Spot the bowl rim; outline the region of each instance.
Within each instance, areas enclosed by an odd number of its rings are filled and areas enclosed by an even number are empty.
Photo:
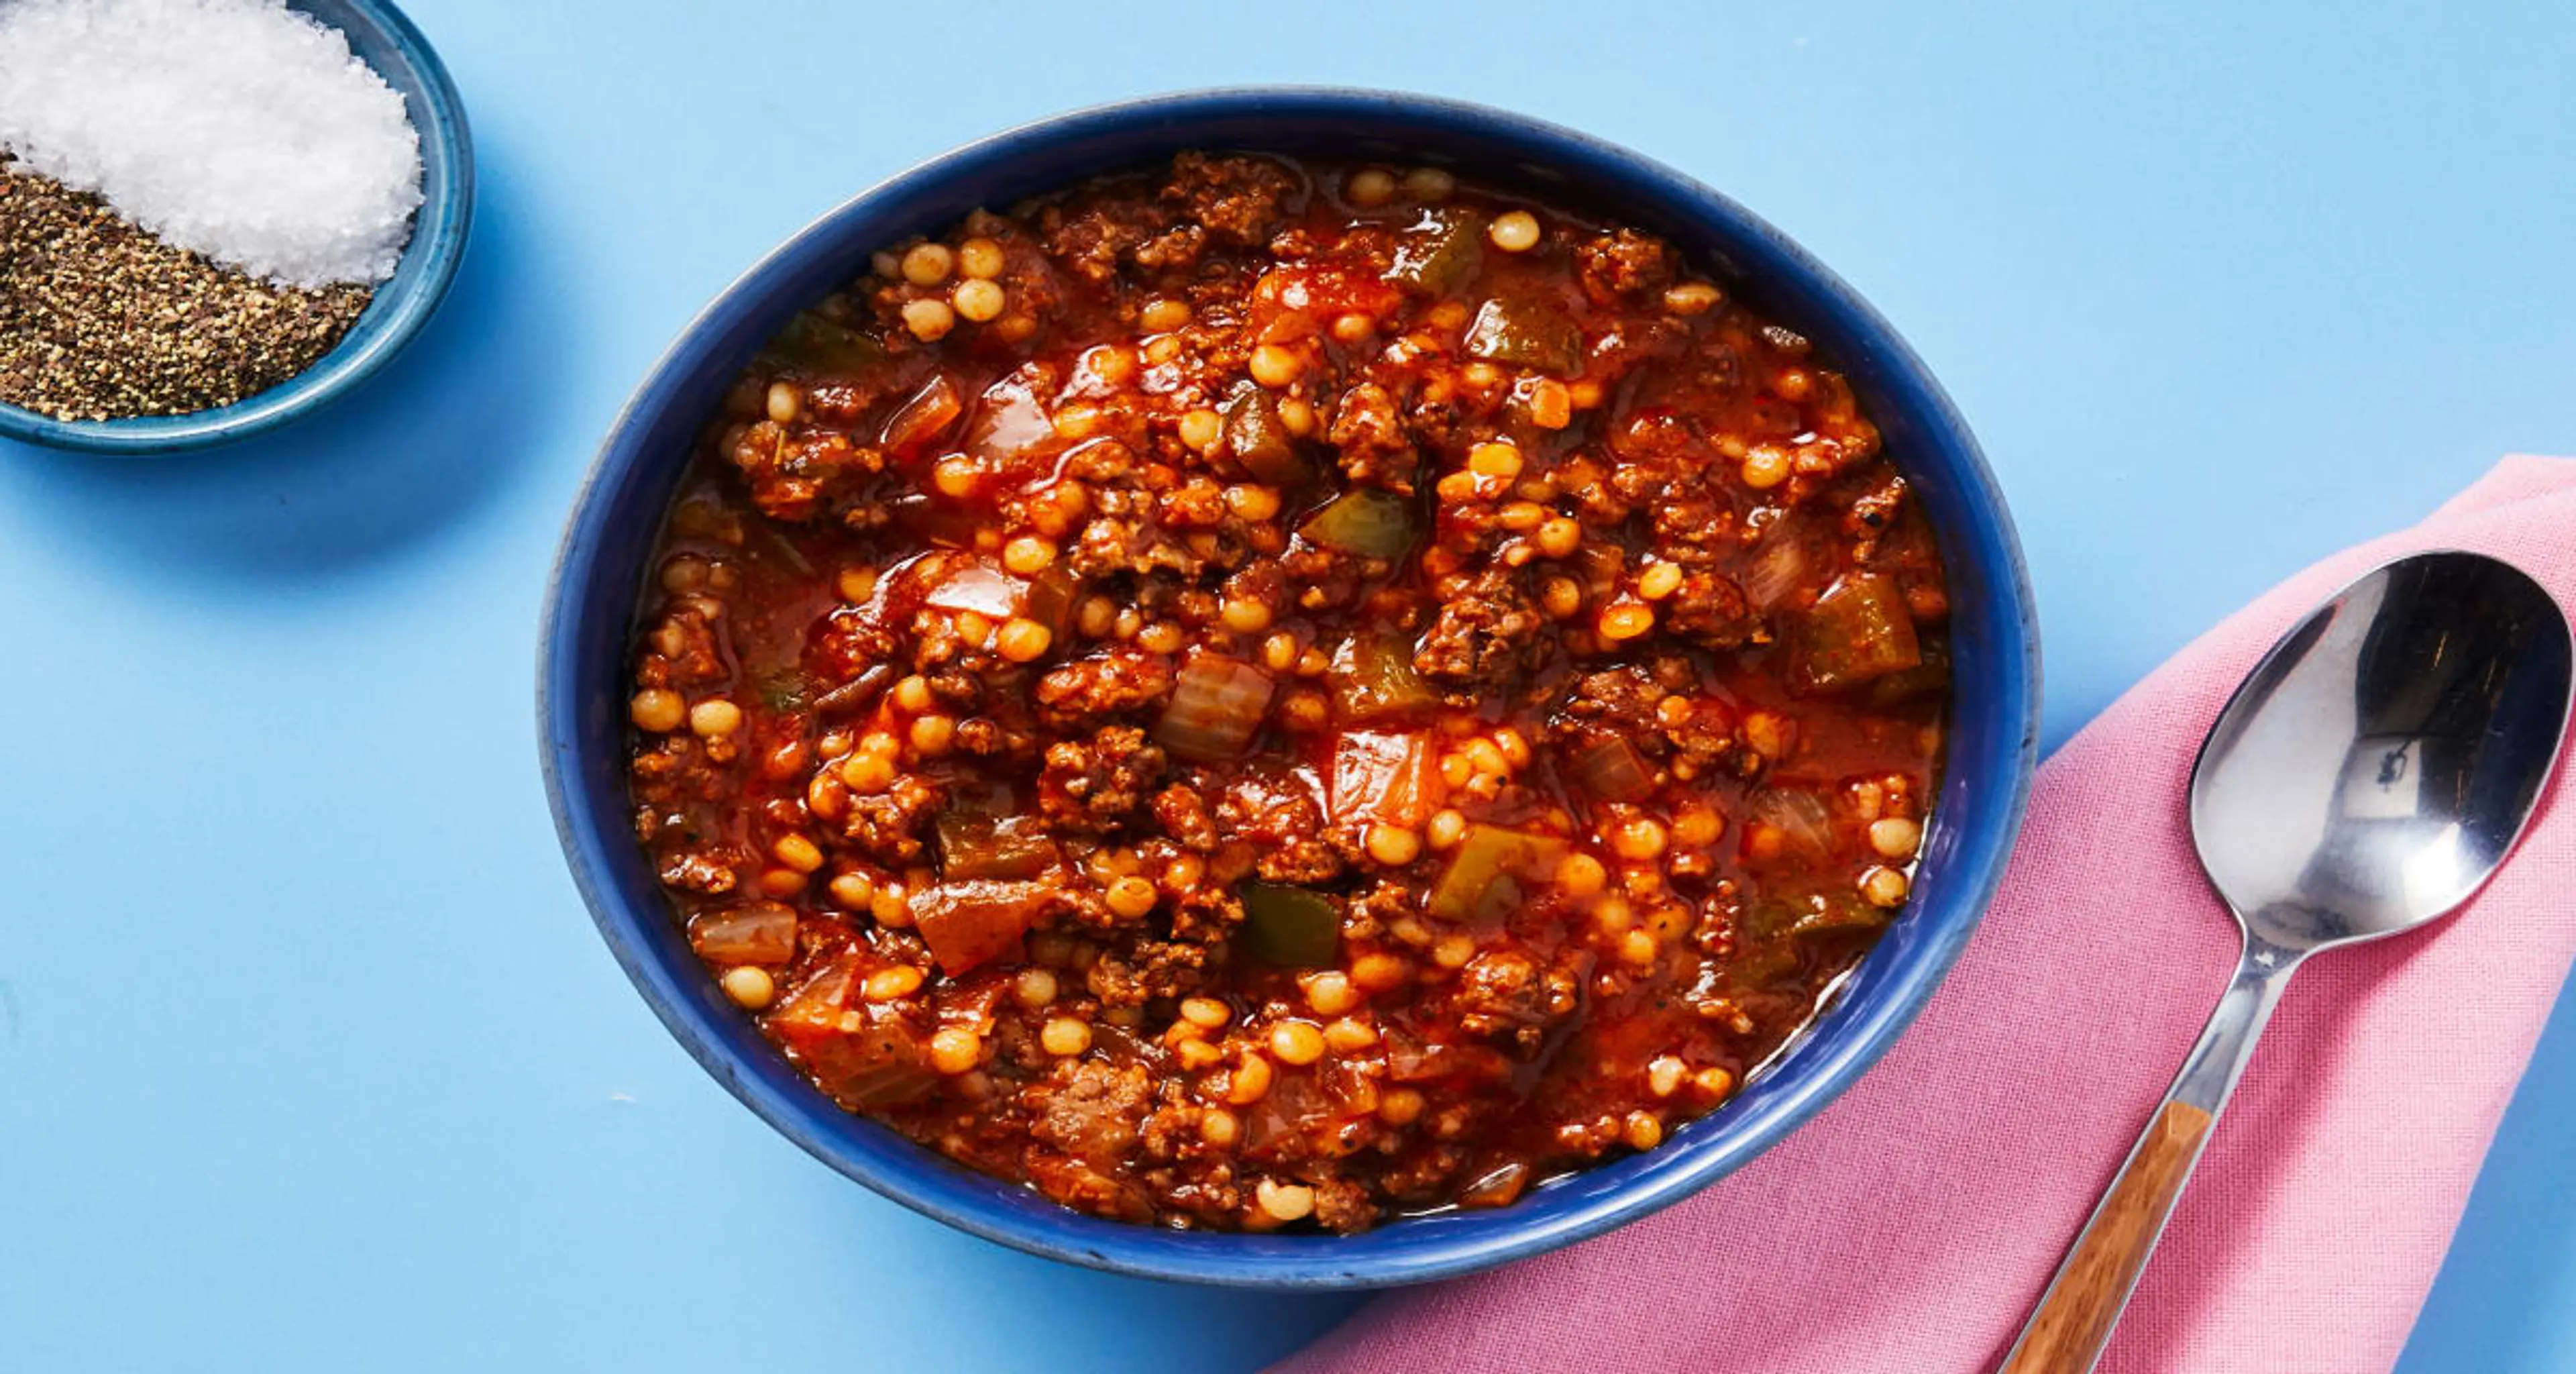
[[[617,414],[570,510],[544,597],[537,657],[537,742],[550,811],[577,888],[614,957],[672,1035],[701,1067],[764,1121],[832,1169],[919,1214],[1026,1253],[1131,1276],[1213,1285],[1309,1291],[1382,1287],[1459,1276],[1569,1244],[1641,1218],[1711,1185],[1783,1139],[1850,1087],[1914,1021],[1959,958],[1993,899],[2024,817],[2037,764],[2041,683],[2035,599],[2008,506],[1963,416],[1904,339],[1848,284],[1781,232],[1730,198],[1650,157],[1559,124],[1473,103],[1394,90],[1325,85],[1246,85],[1179,91],[1093,105],[1021,123],[910,166],[823,212],[728,283],[678,332]],[[685,383],[703,336],[810,253],[828,252],[850,220],[864,221],[985,166],[1044,154],[1050,145],[1082,136],[1209,116],[1350,117],[1391,113],[1420,122],[1467,125],[1519,148],[1611,166],[1624,184],[1647,183],[1688,203],[1694,218],[1761,247],[1793,273],[1796,298],[1829,306],[1857,328],[1912,395],[1906,410],[1937,435],[1979,534],[2003,640],[1996,654],[2000,720],[2018,726],[1990,751],[1985,830],[1949,862],[1952,914],[1892,976],[1895,985],[1743,1126],[1699,1141],[1695,1154],[1667,1148],[1575,1173],[1598,1176],[1650,1158],[1658,1162],[1560,1210],[1543,1206],[1544,1187],[1510,1207],[1471,1215],[1491,1223],[1398,1254],[1355,1254],[1351,1247],[1447,1216],[1398,1219],[1360,1237],[1287,1238],[1170,1230],[1095,1219],[959,1166],[865,1118],[841,1111],[812,1090],[780,1092],[718,1040],[705,997],[692,998],[648,947],[639,919],[669,920],[667,909],[639,914],[617,900],[599,845],[630,840],[616,815],[604,829],[576,793],[574,585],[591,577],[590,534],[605,521],[612,488],[648,456],[639,448],[668,391]]]
[[[68,422],[0,400],[0,436],[64,450],[118,454],[158,454],[205,448],[247,438],[310,414],[372,376],[413,340],[441,304],[459,268],[470,232],[476,193],[471,131],[463,102],[442,60],[413,22],[389,0],[287,0],[289,8],[348,33],[349,18],[318,12],[336,8],[379,29],[387,46],[384,56],[416,77],[425,98],[412,117],[423,143],[425,171],[433,149],[450,169],[446,186],[425,185],[425,202],[415,213],[412,238],[402,252],[404,266],[418,253],[427,265],[395,298],[374,300],[351,329],[315,364],[269,388],[226,406],[182,414]],[[388,75],[376,60],[360,56],[381,77]]]

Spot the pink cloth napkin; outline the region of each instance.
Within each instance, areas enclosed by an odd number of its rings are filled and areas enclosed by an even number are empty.
[[[2292,579],[2189,646],[2068,743],[2041,769],[2029,821],[1998,901],[1952,976],[1893,1052],[1813,1122],[1737,1174],[1670,1210],[1597,1240],[1491,1274],[1384,1298],[1283,1367],[1292,1374],[1665,1370],[1698,1374],[1984,1370],[1999,1358],[2192,1042],[2233,969],[2238,935],[2197,865],[2185,831],[2185,783],[2203,733],[2241,677],[2283,630],[2338,585],[2388,557],[2433,546],[2478,550],[2513,561],[2576,607],[2576,461],[2513,457],[2415,528],[2342,553]],[[2102,1366],[2114,1371],[2385,1371],[2401,1350],[2576,947],[2576,808],[2544,806],[2513,860],[2463,914],[2428,931],[2319,958],[2299,973],[2224,1118]]]

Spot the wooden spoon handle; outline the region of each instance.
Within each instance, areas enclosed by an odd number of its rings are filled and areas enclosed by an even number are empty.
[[[2215,1119],[2210,1113],[2186,1101],[2168,1101],[2150,1124],[2078,1239],[2000,1374],[2084,1374],[2099,1355],[2149,1257]]]
[[[2248,938],[2237,972],[2168,1091],[2075,1242],[2002,1365],[1999,1374],[2088,1374],[2100,1357],[2170,1215],[2291,974],[2304,956]]]

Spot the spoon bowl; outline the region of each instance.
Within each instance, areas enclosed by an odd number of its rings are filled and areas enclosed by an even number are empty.
[[[2202,864],[2253,940],[2296,953],[2398,933],[2455,910],[2492,874],[2519,835],[2557,755],[2569,708],[2570,642],[2567,621],[2542,587],[2510,565],[2470,553],[2436,551],[2376,568],[2336,594],[2266,656],[2223,710],[2194,767],[2191,826]]]

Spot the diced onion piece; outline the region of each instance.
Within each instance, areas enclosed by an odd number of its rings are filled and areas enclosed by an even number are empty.
[[[811,1038],[796,1060],[835,1101],[852,1110],[883,1110],[910,1104],[927,1095],[940,1078],[929,1066],[926,1045],[910,1027],[890,1018],[869,1017],[855,1031],[836,1028],[824,1035]]]
[[[1824,800],[1812,792],[1789,788],[1772,788],[1753,794],[1746,807],[1753,820],[1774,826],[1783,833],[1787,848],[1813,856],[1829,853],[1832,845],[1827,808]]]
[[[878,1015],[851,996],[861,982],[854,956],[846,955],[799,985],[763,1022],[799,1066],[835,1101],[856,1111],[892,1108],[918,1100],[936,1085],[939,1076],[928,1067],[926,1048],[917,1034],[897,1018]],[[853,1009],[862,1017],[853,1027],[845,1019]]]
[[[1247,1150],[1267,1150],[1284,1137],[1299,1137],[1326,1126],[1339,1115],[1336,1098],[1322,1090],[1316,1074],[1279,1075],[1270,1090],[1245,1112],[1243,1142]]]
[[[983,564],[956,558],[944,578],[925,592],[923,604],[953,613],[972,612],[1000,621],[1017,614],[1028,592],[1029,583]]]
[[[794,910],[776,902],[755,902],[732,910],[700,914],[689,923],[689,936],[694,950],[704,959],[715,964],[785,964],[794,957],[798,922]]]
[[[1400,558],[1413,544],[1416,532],[1415,513],[1411,502],[1383,490],[1363,488],[1345,493],[1315,513],[1301,528],[1299,533],[1315,544],[1360,556],[1387,559]]]
[[[1626,556],[1616,544],[1606,541],[1585,542],[1577,548],[1570,559],[1587,592],[1596,597],[1609,593],[1619,584]]]
[[[1175,755],[1197,762],[1218,762],[1240,756],[1260,728],[1275,688],[1271,677],[1256,667],[1223,655],[1200,652],[1178,674],[1171,699],[1153,729],[1154,737]]]
[[[995,464],[1007,463],[1025,451],[1052,440],[1055,432],[1029,378],[1017,372],[995,383],[984,392],[963,444],[969,453]]]
[[[1792,526],[1776,524],[1766,533],[1763,544],[1747,565],[1741,586],[1751,606],[1766,612],[1779,609],[1800,586],[1811,561],[1811,548]]]
[[[766,1018],[769,1027],[783,1036],[795,1037],[824,1034],[833,1031],[862,981],[854,956],[846,952],[806,977]],[[796,1039],[790,1038],[790,1049],[802,1048]]]
[[[1656,784],[1653,770],[1630,742],[1615,735],[1596,736],[1572,757],[1568,768],[1575,781],[1594,795],[1610,801],[1633,801],[1651,792]]]

